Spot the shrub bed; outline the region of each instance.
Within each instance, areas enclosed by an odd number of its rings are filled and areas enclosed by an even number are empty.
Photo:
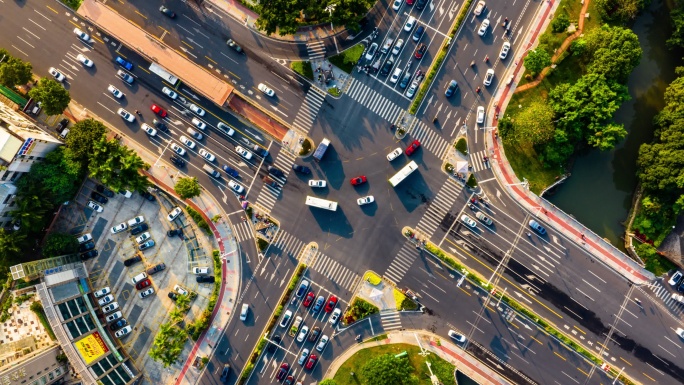
[[[189,216],[196,222],[197,226],[210,234],[212,233],[209,225],[204,219],[200,213],[189,206],[186,206],[186,210]]]
[[[455,149],[464,155],[468,155],[467,143],[465,139],[466,138],[460,138],[455,145]]]
[[[38,318],[40,322],[52,340],[55,341],[56,337],[50,325],[46,315],[43,307],[41,303],[36,301],[30,305],[30,310],[34,312]]]
[[[297,73],[308,79],[312,81],[314,80],[314,75],[311,66],[310,62],[306,61],[295,61],[290,64],[290,68]]]

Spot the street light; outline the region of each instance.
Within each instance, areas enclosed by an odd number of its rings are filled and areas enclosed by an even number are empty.
[[[334,31],[332,19],[332,14],[335,9],[337,5],[338,4],[333,3],[331,4],[329,4],[325,9],[325,11],[329,12],[331,20],[331,32],[333,36],[333,39],[335,43],[337,52],[339,55],[339,48],[337,44],[335,34],[334,36]]]

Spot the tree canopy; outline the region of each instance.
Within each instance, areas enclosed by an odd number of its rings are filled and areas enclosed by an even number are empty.
[[[583,39],[587,43],[584,52],[584,56],[589,64],[587,69],[589,73],[602,74],[607,78],[625,82],[627,78],[634,68],[639,64],[642,52],[637,35],[629,29],[621,27],[612,27],[604,24],[602,27],[591,30]]]
[[[262,0],[255,6],[259,17],[256,22],[257,27],[268,34],[278,32],[282,35],[293,34],[301,27],[313,24],[331,23],[335,26],[346,26],[352,30],[356,27],[355,23],[359,21],[368,11],[375,2],[368,0],[324,0],[315,2],[302,0]]]
[[[8,55],[0,65],[0,83],[10,88],[13,88],[17,85],[22,85],[28,83],[32,78],[32,67],[31,63],[23,61],[17,58],[12,57],[3,49],[0,53],[0,58],[4,55]]]
[[[125,189],[140,191],[144,191],[150,184],[146,176],[140,174],[139,170],[150,167],[135,152],[127,147],[123,146],[115,139],[108,140],[104,135],[102,137],[94,141],[92,151],[89,159],[88,168],[90,177],[100,180],[102,183],[116,191],[121,191]]]
[[[618,21],[624,23],[635,19],[639,12],[647,6],[650,2],[650,0],[594,0],[599,13],[602,19],[605,20]]]
[[[199,181],[194,177],[182,177],[184,178],[179,178],[174,187],[174,189],[181,199],[187,199],[195,197],[200,195],[201,191],[201,187]]]
[[[77,252],[79,244],[75,237],[70,234],[54,232],[48,235],[45,245],[43,248],[43,255],[48,258],[69,254]]]
[[[670,48],[677,47],[684,47],[684,0],[677,0],[675,3],[675,8],[670,14],[671,22],[673,26],[672,34],[667,41],[667,43]]]
[[[94,143],[105,136],[106,132],[106,127],[99,121],[92,119],[87,119],[78,122],[71,127],[68,135],[65,140],[66,145],[73,158],[79,162],[84,166],[87,166],[92,150]]]
[[[34,99],[42,103],[42,108],[47,115],[54,115],[61,114],[66,108],[71,100],[69,93],[61,84],[50,78],[42,78],[38,83],[38,85],[29,91],[29,96]]]
[[[82,169],[78,163],[69,158],[68,150],[61,146],[48,154],[42,162],[37,162],[33,164],[29,172],[25,174],[15,182],[18,190],[18,195],[23,196],[29,195],[37,191],[54,205],[58,205],[70,200],[73,198],[77,191],[79,182],[83,175]]]
[[[389,354],[383,354],[371,359],[362,367],[361,372],[365,384],[374,385],[397,385],[414,384],[418,382],[416,377],[412,374],[413,368],[408,362],[406,358],[397,358],[393,355]]]
[[[512,133],[512,139],[521,142],[530,142],[535,145],[545,143],[552,139],[554,135],[554,130],[553,119],[555,114],[553,109],[546,103],[542,101],[534,101],[518,114],[514,124],[514,130]]]
[[[547,51],[538,47],[537,49],[529,51],[527,55],[525,56],[524,61],[525,68],[531,72],[534,77],[541,72],[545,68],[551,65],[551,57]]]

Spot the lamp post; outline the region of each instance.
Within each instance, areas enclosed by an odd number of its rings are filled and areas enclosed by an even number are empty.
[[[337,5],[338,4],[333,3],[328,5],[325,9],[325,11],[329,12],[331,20],[331,32],[333,35],[333,40],[335,44],[338,55],[339,53],[339,48],[337,44],[335,34],[334,36],[334,31],[332,19],[332,14],[335,9]]]

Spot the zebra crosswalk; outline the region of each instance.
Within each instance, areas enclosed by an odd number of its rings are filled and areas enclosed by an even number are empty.
[[[305,134],[308,133],[321,107],[326,95],[320,90],[315,87],[311,87],[307,93],[304,102],[300,108],[294,120],[293,125],[294,127]]]
[[[419,122],[409,130],[409,134],[420,141],[422,147],[434,153],[437,157],[441,159],[450,144],[435,131],[431,129],[425,124],[423,122]]]
[[[261,207],[259,208],[269,214],[278,199],[280,195],[282,188],[286,181],[286,177],[292,169],[292,165],[297,157],[296,154],[286,151],[281,150],[275,159],[273,165],[284,173],[285,177],[283,178],[275,177],[273,174],[268,176],[279,184],[277,187],[271,186],[267,184],[264,184],[257,197],[255,203]]]
[[[415,227],[430,238],[439,225],[450,210],[453,204],[463,188],[463,186],[455,182],[449,177],[431,202],[428,209]]]
[[[673,312],[676,317],[679,317],[684,311],[684,304],[673,298],[673,294],[668,291],[661,283],[660,281],[656,281],[647,285],[653,292],[657,298],[661,299],[666,307],[667,307]]]
[[[474,172],[480,171],[491,168],[490,162],[484,160],[484,157],[487,156],[487,150],[482,150],[477,152],[470,155],[470,163],[472,166]]]
[[[286,253],[290,257],[296,258],[299,254],[301,250],[305,245],[305,243],[292,235],[282,230],[280,230],[276,236],[276,239],[272,243],[271,250],[278,250],[282,253]]]
[[[253,234],[248,222],[244,221],[238,223],[233,226],[234,231],[234,235],[238,243],[252,238]]]
[[[381,323],[385,332],[392,330],[401,329],[402,325],[401,324],[400,313],[394,309],[390,311],[385,311],[381,312]]]
[[[420,254],[420,251],[417,250],[414,245],[407,241],[402,247],[383,275],[385,277],[397,284],[398,284]]]
[[[363,83],[353,78],[350,79],[351,84],[347,87],[347,95],[359,103],[363,105],[384,119],[392,123],[395,123],[399,117],[403,109]]]
[[[316,41],[314,42],[310,42],[306,44],[309,58],[310,61],[324,58],[325,56],[326,49],[323,41]]]
[[[310,268],[328,278],[334,285],[347,290],[352,291],[360,278],[360,276],[339,263],[338,262],[323,254],[319,250],[313,258],[313,263],[310,264]]]

